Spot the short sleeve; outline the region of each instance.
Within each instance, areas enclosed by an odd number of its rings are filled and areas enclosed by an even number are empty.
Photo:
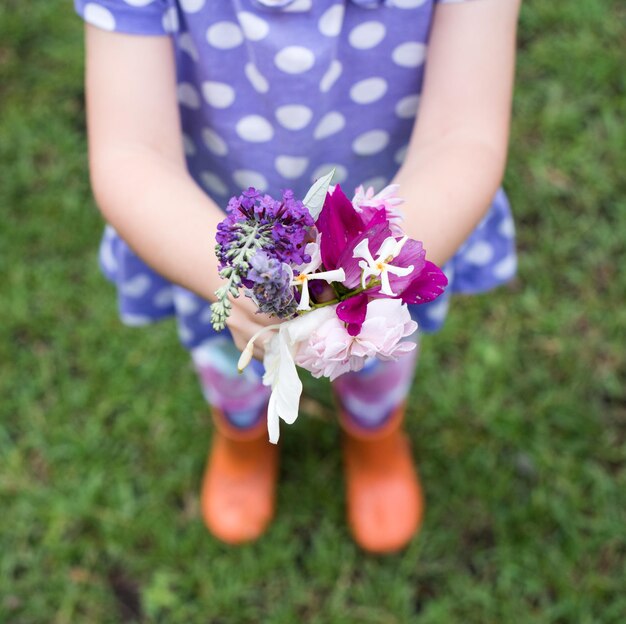
[[[167,35],[177,31],[179,22],[176,5],[172,0],[74,0],[74,7],[77,14],[86,22],[105,30],[131,34],[146,35]]]

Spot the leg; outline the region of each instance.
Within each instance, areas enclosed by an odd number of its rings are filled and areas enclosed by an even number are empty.
[[[340,421],[344,431],[344,465],[346,478],[348,521],[355,539],[362,548],[371,552],[380,553],[394,552],[405,546],[416,533],[421,521],[423,504],[421,488],[413,462],[408,439],[401,429],[404,417],[406,401],[410,388],[417,356],[414,352],[395,362],[378,362],[358,373],[347,374],[337,379],[334,387],[340,407]]]
[[[201,381],[204,394],[211,405],[216,428],[202,486],[202,512],[206,525],[215,536],[227,543],[240,543],[254,540],[262,534],[274,513],[278,458],[277,447],[268,442],[265,415],[270,390],[262,384],[262,366],[253,364],[242,374],[238,374],[236,366],[239,354],[230,339],[217,338],[192,351],[192,356]]]

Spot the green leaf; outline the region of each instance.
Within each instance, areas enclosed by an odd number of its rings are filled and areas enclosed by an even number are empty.
[[[308,209],[313,219],[317,219],[317,218],[323,207],[325,198],[330,184],[335,172],[335,167],[329,173],[317,179],[307,193],[303,201],[304,206]]]

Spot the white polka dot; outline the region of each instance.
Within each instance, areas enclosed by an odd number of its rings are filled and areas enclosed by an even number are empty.
[[[199,11],[205,4],[205,0],[179,0],[183,10],[187,13],[194,13]]]
[[[327,174],[334,168],[335,172],[332,182],[334,184],[342,183],[346,179],[348,174],[346,169],[343,165],[330,163],[331,164],[324,164],[317,167],[313,173],[311,179],[313,182],[319,178]]]
[[[137,274],[122,284],[120,288],[123,295],[134,298],[139,298],[146,294],[150,287],[151,280],[147,274]]]
[[[179,25],[178,15],[175,7],[171,7],[167,9],[162,18],[162,24],[163,28],[166,32],[171,33],[178,31]]]
[[[275,161],[275,167],[279,174],[288,179],[295,179],[303,175],[308,165],[308,158],[304,157],[282,156],[278,156]]]
[[[183,134],[182,136],[184,151],[187,156],[192,156],[196,154],[196,149],[195,145],[193,141],[187,134]]]
[[[299,130],[307,126],[311,121],[313,114],[311,109],[302,105],[285,105],[277,108],[275,112],[276,118],[282,126],[290,130]]]
[[[153,299],[154,305],[159,308],[167,308],[173,304],[173,294],[172,289],[169,285],[159,290],[155,295]]]
[[[513,219],[509,217],[507,217],[500,223],[498,227],[498,231],[500,235],[506,238],[513,238],[515,235],[515,227]]]
[[[103,244],[100,248],[99,259],[106,271],[110,273],[115,273],[118,269],[118,263],[117,259],[114,254],[112,248],[110,241],[108,244]]]
[[[318,23],[319,30],[324,35],[330,37],[338,36],[341,31],[344,15],[344,4],[335,4],[325,11],[322,15]]]
[[[128,4],[132,6],[146,6],[154,1],[155,0],[124,0],[126,4]]]
[[[504,280],[511,278],[515,274],[517,267],[517,260],[515,255],[512,254],[507,256],[496,264],[493,269],[493,273],[496,278]]]
[[[300,46],[287,46],[277,53],[274,60],[277,67],[284,72],[292,74],[302,73],[308,71],[314,65],[315,57],[312,51],[307,48]]]
[[[320,82],[320,90],[323,92],[328,92],[336,81],[340,76],[342,72],[342,66],[340,62],[336,60],[333,60],[330,65],[328,69],[322,78]]]
[[[252,142],[264,142],[272,139],[274,132],[273,128],[268,120],[258,115],[249,115],[239,120],[236,125],[236,132],[244,140]]]
[[[83,16],[84,20],[89,23],[105,30],[111,31],[115,30],[116,24],[114,16],[109,9],[94,3],[89,3],[85,5]]]
[[[207,30],[206,37],[209,44],[218,49],[230,49],[239,46],[243,41],[243,35],[239,26],[233,22],[227,21],[221,21],[214,24]]]
[[[426,314],[429,319],[437,323],[442,322],[445,318],[447,314],[449,306],[449,301],[446,299],[442,299],[428,306],[426,310]]]
[[[228,147],[223,138],[216,133],[213,129],[205,127],[202,131],[202,137],[207,149],[217,156],[225,156],[228,152]]]
[[[420,98],[419,95],[410,95],[399,100],[395,108],[395,112],[397,116],[404,119],[408,119],[416,116]]]
[[[180,341],[184,343],[190,343],[193,339],[194,335],[191,329],[181,323],[178,325],[177,330]]]
[[[205,171],[200,173],[201,180],[208,190],[213,192],[218,195],[226,195],[228,191],[226,184],[222,180],[222,179],[212,172]]]
[[[199,321],[206,324],[211,323],[211,310],[210,306],[204,309],[199,316]],[[209,348],[208,352],[213,359],[213,357]],[[196,359],[196,355],[194,352],[194,360]],[[201,348],[198,349],[201,350]]]
[[[424,4],[428,0],[394,0],[393,5],[394,7],[404,9],[410,9],[418,7]]]
[[[269,32],[269,26],[266,21],[254,14],[246,11],[243,11],[237,14],[238,20],[246,38],[252,41],[258,41],[266,37]]]
[[[314,138],[318,140],[328,137],[340,131],[344,128],[346,122],[344,117],[340,112],[333,111],[326,114],[319,122],[314,131]]]
[[[242,189],[246,189],[251,186],[259,190],[264,191],[268,189],[268,183],[266,178],[261,173],[251,170],[242,169],[234,171],[233,175],[233,179],[238,186]]]
[[[283,9],[284,11],[289,12],[300,12],[309,11],[312,6],[312,0],[295,0],[294,2]]]
[[[355,83],[350,90],[350,98],[356,103],[361,104],[365,104],[373,102],[383,97],[387,90],[387,83],[383,78],[377,77],[373,77]]]
[[[372,186],[376,193],[383,189],[387,184],[388,181],[386,177],[378,176],[377,177],[371,178],[367,180],[363,183],[364,188],[367,189]]]
[[[386,131],[380,130],[371,130],[360,135],[353,141],[352,148],[355,153],[362,156],[375,154],[383,150],[387,145],[389,141],[389,135]]]
[[[174,303],[178,312],[184,315],[190,315],[194,313],[198,310],[199,306],[197,299],[192,294],[176,289],[173,294]]]
[[[489,263],[493,257],[494,253],[492,245],[485,241],[478,241],[462,254],[464,260],[472,264],[483,266]]]
[[[188,53],[191,58],[195,61],[199,60],[198,52],[195,44],[190,34],[186,32],[179,36],[179,45],[182,50]]]
[[[417,67],[424,62],[426,55],[426,47],[424,44],[416,42],[408,42],[398,46],[393,50],[392,57],[393,61],[398,65],[409,68]]]
[[[266,93],[269,89],[269,83],[252,62],[248,62],[245,67],[244,70],[247,77],[250,82],[255,90],[260,93]]]
[[[200,97],[194,86],[189,83],[180,83],[177,87],[177,91],[178,101],[183,105],[193,109],[199,109],[201,104],[200,101]]]
[[[385,27],[382,23],[375,21],[368,21],[370,22],[365,22],[353,28],[349,35],[349,41],[351,46],[357,49],[369,49],[374,47],[380,43],[385,36],[386,31]]]
[[[142,315],[122,312],[120,316],[121,320],[125,325],[134,327],[143,326],[151,323],[152,319],[146,315]]]
[[[403,164],[403,163],[405,159],[408,148],[408,145],[406,145],[402,147],[395,153],[394,157],[394,161],[399,165]]]
[[[235,90],[228,84],[220,82],[208,81],[202,82],[202,91],[204,98],[208,104],[216,108],[227,108],[232,104],[235,98]]]

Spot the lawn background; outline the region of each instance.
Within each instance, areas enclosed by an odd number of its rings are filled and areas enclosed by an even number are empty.
[[[306,415],[284,432],[278,516],[264,540],[235,550],[213,541],[199,520],[197,495],[211,432],[210,420],[189,362],[171,322],[146,330],[124,328],[118,321],[113,288],[99,275],[95,254],[103,225],[89,189],[84,125],[83,30],[69,0],[3,1],[0,11],[0,623],[146,622],[391,624],[396,623],[622,623],[626,621],[626,312],[625,91],[624,52],[626,6],[618,0],[526,0],[522,10],[511,152],[506,181],[518,224],[520,269],[517,282],[488,295],[456,300],[444,331],[425,340],[408,423],[426,489],[428,508],[422,534],[404,553],[384,559],[364,555],[354,546],[345,527],[339,439],[326,384],[307,381]]]

